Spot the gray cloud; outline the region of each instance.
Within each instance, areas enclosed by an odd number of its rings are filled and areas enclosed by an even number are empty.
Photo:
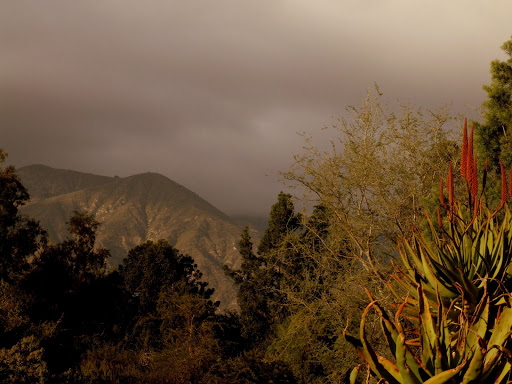
[[[498,47],[511,36],[510,23],[512,4],[507,0],[497,0],[490,6],[475,0],[416,2],[401,0],[349,0],[203,1],[124,0],[96,2],[83,0],[32,2],[20,0],[7,0],[0,2],[0,145],[10,153],[9,160],[19,166],[35,163],[102,174],[123,176],[146,171],[160,172],[185,185],[227,212],[266,213],[282,186],[276,181],[275,172],[286,169],[303,142],[295,132],[314,131],[332,122],[331,117],[342,114],[346,105],[356,104],[375,80],[387,96],[429,107],[453,101],[455,110],[466,113],[467,105],[478,107],[485,95],[480,86],[489,81],[489,61],[502,56]]]

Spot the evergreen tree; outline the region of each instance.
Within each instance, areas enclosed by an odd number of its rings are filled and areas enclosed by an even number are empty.
[[[491,83],[482,87],[487,93],[488,99],[483,103],[485,120],[483,124],[475,124],[475,130],[477,141],[478,155],[481,156],[481,160],[488,159],[493,170],[499,169],[499,158],[505,164],[512,164],[512,39],[504,43],[501,48],[509,57],[507,61],[494,60],[491,64]]]
[[[487,93],[487,100],[483,102],[484,114],[484,124],[475,123],[475,147],[479,163],[483,164],[488,158],[489,171],[487,176],[491,187],[486,189],[486,195],[490,209],[495,209],[502,195],[499,189],[500,171],[500,158],[506,168],[512,166],[512,39],[504,43],[501,48],[509,57],[507,61],[494,60],[491,64],[491,83],[482,87]]]
[[[268,224],[263,237],[260,242],[258,249],[258,253],[261,255],[269,254],[274,249],[280,247],[286,235],[295,232],[300,226],[300,217],[294,213],[294,206],[291,195],[286,193],[280,192],[276,203],[272,206],[269,219]]]
[[[232,278],[238,289],[237,297],[240,310],[241,334],[246,341],[246,348],[254,346],[263,342],[268,334],[270,329],[269,325],[272,317],[269,309],[267,291],[264,283],[266,272],[262,258],[254,254],[249,228],[245,226],[238,243],[241,260],[241,268],[237,270],[233,270],[226,266],[224,266],[225,273]]]
[[[296,286],[297,281],[300,277],[300,272],[304,260],[298,250],[293,244],[301,229],[301,216],[295,213],[295,210],[291,195],[286,193],[280,192],[276,203],[272,206],[267,228],[261,241],[258,248],[258,255],[263,260],[265,267],[265,285],[271,311],[274,316],[274,323],[278,324],[289,314],[287,306],[288,302],[286,291],[291,287]]]
[[[253,251],[253,246],[247,226],[243,231],[238,245],[242,261],[240,270],[232,270],[225,265],[224,271],[233,279],[238,288],[238,301],[240,308],[240,315],[242,326],[242,335],[247,341],[249,347],[264,344],[276,329],[277,325],[286,317],[286,297],[283,293],[284,276],[296,276],[292,271],[296,266],[294,262],[295,253],[289,249],[287,239],[300,228],[300,217],[295,214],[291,195],[281,192],[276,203],[272,206],[267,228],[259,245],[257,256]]]

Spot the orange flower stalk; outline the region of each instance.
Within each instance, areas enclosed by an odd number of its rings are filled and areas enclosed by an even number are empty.
[[[467,118],[465,118],[464,125],[463,141],[462,146],[461,167],[461,175],[464,179],[466,175],[467,159],[468,144],[467,131]]]
[[[472,177],[473,171],[473,138],[474,124],[473,126],[470,135],[468,143],[467,158],[466,168],[466,172],[465,177],[469,184],[471,184]]]

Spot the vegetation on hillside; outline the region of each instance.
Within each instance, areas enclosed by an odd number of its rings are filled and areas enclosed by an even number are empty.
[[[239,312],[221,312],[192,257],[182,254],[165,240],[144,242],[129,251],[120,268],[107,270],[108,250],[95,245],[99,223],[87,213],[77,212],[68,220],[69,238],[52,244],[39,224],[19,212],[29,197],[14,168],[2,166],[7,154],[0,151],[0,381],[7,383],[397,383],[511,383],[512,287],[512,216],[506,203],[512,195],[509,149],[512,61],[492,63],[492,84],[486,88],[490,98],[485,104],[485,122],[468,131],[465,123],[461,147],[445,125],[451,118],[446,110],[426,111],[407,106],[389,109],[377,87],[335,127],[338,136],[327,150],[315,147],[307,136],[305,152],[295,158],[295,166],[282,177],[305,196],[280,193],[271,209],[267,229],[256,247],[246,227],[239,240],[240,267],[223,269],[238,288]],[[502,47],[511,56],[512,39]],[[487,140],[496,144],[488,148],[483,145]],[[295,209],[298,201],[304,209]]]

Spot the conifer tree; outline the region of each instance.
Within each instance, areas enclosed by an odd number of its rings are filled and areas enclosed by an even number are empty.
[[[484,118],[484,123],[475,123],[475,147],[478,159],[483,162],[488,159],[488,176],[490,188],[486,189],[486,194],[489,206],[494,206],[500,199],[499,183],[500,175],[500,159],[507,168],[512,164],[512,39],[504,43],[501,48],[509,57],[506,61],[494,60],[491,64],[491,84],[483,86],[488,98],[483,102]]]
[[[491,64],[491,83],[482,87],[487,93],[488,99],[483,102],[485,123],[475,125],[475,131],[477,138],[478,153],[482,159],[488,158],[493,169],[499,169],[499,160],[501,159],[504,164],[510,164],[512,160],[512,56],[512,39],[504,43],[501,48],[509,57],[507,61],[494,60]]]
[[[268,254],[271,250],[280,246],[284,238],[287,234],[292,233],[299,228],[300,224],[299,216],[295,214],[291,195],[286,193],[280,192],[278,196],[278,201],[272,206],[267,228],[261,241],[258,248],[258,253],[262,255]]]
[[[240,319],[242,326],[241,333],[246,341],[246,346],[251,347],[264,341],[269,331],[269,312],[268,301],[265,294],[264,278],[265,272],[263,268],[263,260],[253,253],[253,245],[248,227],[245,227],[238,243],[240,256],[242,260],[240,269],[234,270],[224,265],[224,272],[232,278],[238,289],[237,297],[240,308]]]

